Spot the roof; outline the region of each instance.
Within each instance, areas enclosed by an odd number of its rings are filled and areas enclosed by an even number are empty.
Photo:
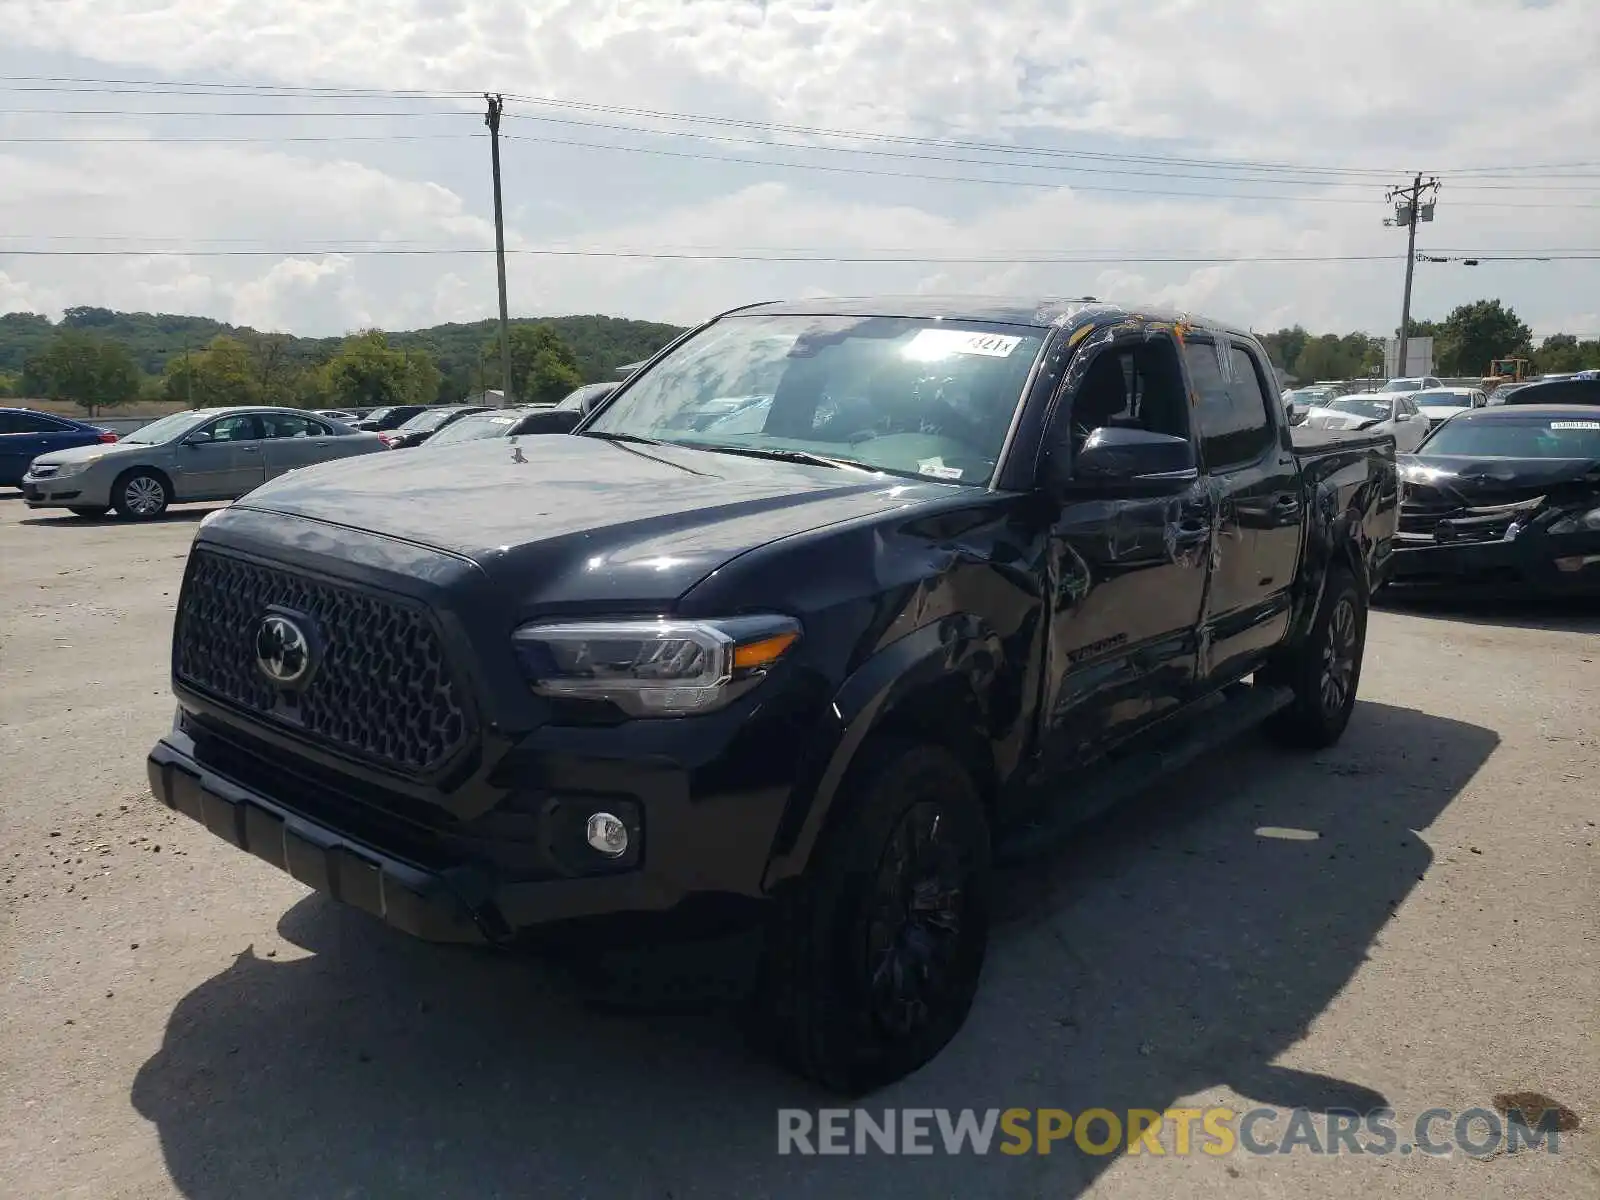
[[[859,297],[824,297],[800,300],[763,302],[735,309],[721,315],[881,316],[931,320],[963,320],[1044,328],[1110,324],[1122,320],[1180,323],[1246,337],[1253,336],[1245,329],[1190,313],[1102,302],[1094,298],[1024,297],[958,295],[884,295]]]

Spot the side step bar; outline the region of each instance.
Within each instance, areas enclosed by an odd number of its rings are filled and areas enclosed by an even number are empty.
[[[1086,766],[1078,777],[1056,786],[1071,788],[1070,796],[1036,796],[1031,818],[1003,835],[995,849],[995,862],[1000,865],[1012,865],[1059,847],[1074,829],[1222,745],[1236,740],[1294,701],[1290,688],[1239,684],[1198,703],[1192,714],[1182,718],[1181,733],[1145,749],[1145,739],[1161,736],[1153,731],[1136,738],[1135,747],[1120,748],[1102,762]]]

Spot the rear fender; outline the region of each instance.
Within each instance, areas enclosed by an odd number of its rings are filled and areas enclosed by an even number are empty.
[[[997,769],[994,743],[990,735],[986,701],[1003,649],[998,635],[976,616],[955,613],[912,632],[876,652],[840,685],[832,706],[836,739],[813,786],[796,788],[785,811],[763,883],[767,891],[803,873],[825,829],[838,820],[850,770],[872,735],[890,733],[933,740],[966,762],[984,796],[992,798]]]

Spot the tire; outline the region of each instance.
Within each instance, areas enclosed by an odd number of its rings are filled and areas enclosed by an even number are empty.
[[[1286,685],[1294,691],[1294,702],[1265,722],[1266,733],[1281,744],[1306,749],[1322,749],[1338,741],[1347,726],[1356,700],[1363,658],[1369,603],[1367,591],[1347,567],[1331,567],[1322,599],[1308,635],[1298,647],[1266,673],[1265,683]]]
[[[844,818],[826,832],[803,879],[775,901],[757,997],[758,1036],[795,1072],[844,1095],[856,1096],[902,1078],[936,1056],[962,1027],[976,993],[988,939],[991,836],[982,799],[962,763],[942,749],[914,743],[884,741],[869,751],[839,802],[848,805]]]
[[[89,519],[103,517],[108,511],[108,507],[94,506],[68,506],[68,511],[75,517]]]
[[[111,490],[112,505],[120,516],[127,519],[140,520],[153,520],[165,512],[170,502],[170,486],[164,477],[157,472],[136,468],[119,477],[114,483]]]

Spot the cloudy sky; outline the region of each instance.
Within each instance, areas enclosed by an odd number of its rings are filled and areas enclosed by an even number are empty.
[[[0,0],[0,310],[59,311],[70,304],[189,313],[312,335],[477,319],[495,312],[492,199],[482,91],[506,94],[503,151],[510,305],[514,316],[593,312],[687,322],[739,303],[782,296],[897,291],[1031,292],[1171,304],[1266,329],[1297,322],[1314,329],[1389,331],[1399,319],[1405,231],[1384,227],[1386,188],[1421,170],[1442,178],[1436,221],[1420,229],[1419,247],[1449,255],[1555,256],[1555,261],[1420,264],[1413,311],[1426,318],[1480,296],[1501,296],[1537,331],[1600,335],[1600,0],[1142,0],[401,0]]]

